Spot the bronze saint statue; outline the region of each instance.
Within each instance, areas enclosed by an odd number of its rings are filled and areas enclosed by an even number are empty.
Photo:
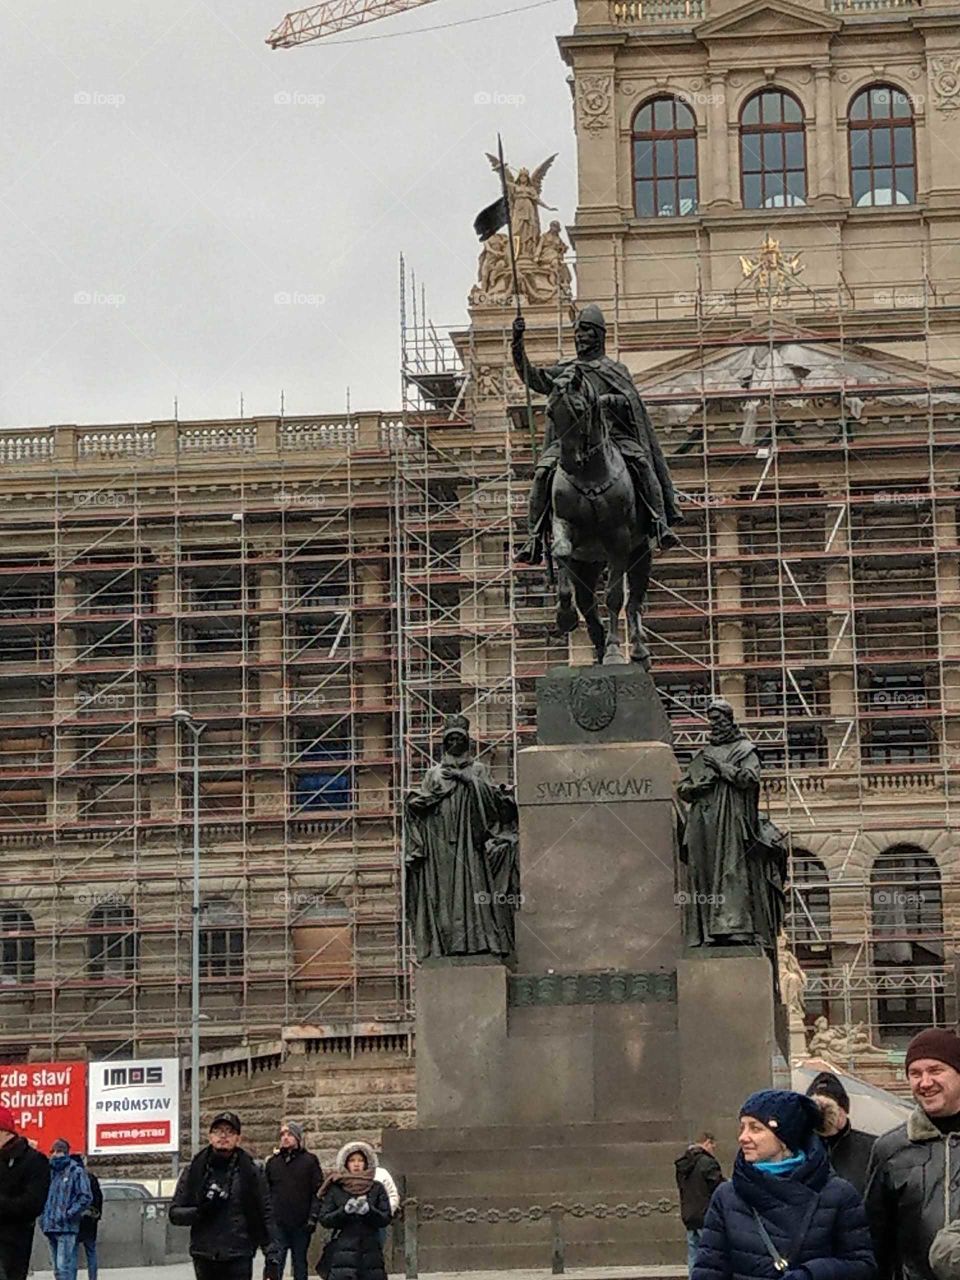
[[[759,814],[760,761],[754,745],[737,726],[731,704],[717,698],[707,712],[711,728],[710,743],[694,756],[677,787],[680,799],[689,803],[679,855],[687,870],[685,935],[688,945],[758,945],[775,962],[777,941],[783,919],[786,853],[780,832]]]
[[[441,957],[489,955],[506,959],[514,953],[514,913],[520,903],[516,804],[506,788],[492,784],[485,766],[476,761],[470,750],[469,721],[460,714],[446,718],[441,762],[429,769],[419,788],[408,795],[405,802],[407,911],[419,960]]]

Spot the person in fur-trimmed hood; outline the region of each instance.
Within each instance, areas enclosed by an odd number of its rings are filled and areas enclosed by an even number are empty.
[[[386,1280],[386,1270],[379,1232],[388,1225],[391,1217],[389,1200],[384,1185],[376,1179],[377,1157],[371,1146],[361,1141],[354,1141],[344,1145],[338,1153],[335,1171],[326,1178],[318,1194],[310,1220],[313,1225],[317,1223],[332,1233],[317,1269],[323,1280]]]
[[[813,1280],[874,1280],[876,1269],[864,1207],[856,1190],[832,1171],[823,1143],[815,1133],[823,1121],[821,1108],[810,1098],[788,1090],[765,1090],[749,1096],[740,1111],[739,1149],[731,1180],[720,1185],[713,1194],[704,1223],[691,1280]]]
[[[825,1071],[818,1074],[807,1089],[807,1095],[813,1098],[822,1109],[824,1120],[818,1132],[827,1149],[834,1171],[852,1184],[862,1196],[865,1190],[868,1165],[874,1142],[874,1136],[853,1128],[850,1121],[850,1099],[840,1079],[831,1072]]]

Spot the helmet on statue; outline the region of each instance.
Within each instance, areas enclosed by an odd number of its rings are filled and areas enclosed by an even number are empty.
[[[604,315],[599,306],[595,304],[589,304],[580,310],[576,317],[575,328],[584,327],[591,327],[606,332],[606,324]]]

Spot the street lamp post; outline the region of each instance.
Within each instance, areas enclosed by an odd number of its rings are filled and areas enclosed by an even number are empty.
[[[181,708],[173,711],[172,720],[189,728],[193,738],[193,800],[192,804],[193,822],[192,931],[191,984],[191,1154],[196,1156],[200,1147],[200,951],[200,891],[199,742],[206,725],[197,723],[189,712]]]

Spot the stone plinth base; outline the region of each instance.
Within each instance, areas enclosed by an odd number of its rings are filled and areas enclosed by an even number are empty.
[[[773,1086],[774,1061],[778,1053],[775,1005],[770,961],[764,956],[739,954],[735,948],[691,949],[677,964],[680,1110],[692,1129],[706,1128],[727,1139],[736,1130],[739,1107],[750,1093]]]
[[[651,675],[638,665],[625,664],[613,666],[557,667],[537,680],[537,718],[538,740],[541,745],[658,742],[670,743],[673,735]]]
[[[507,969],[494,959],[452,960],[425,963],[417,974],[416,1047],[417,1118],[419,1127],[503,1124],[507,1020]]]

